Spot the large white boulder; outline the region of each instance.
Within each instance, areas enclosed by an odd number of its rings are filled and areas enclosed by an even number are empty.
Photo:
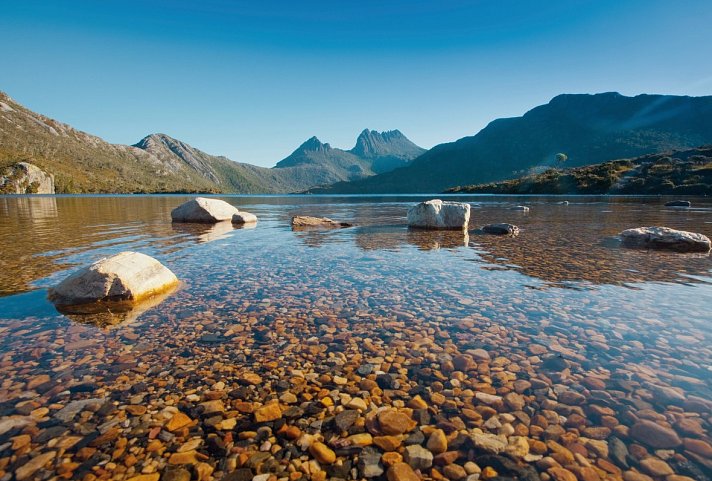
[[[172,222],[214,223],[222,221],[232,220],[233,216],[239,213],[238,209],[224,201],[217,199],[198,197],[179,205],[171,212]]]
[[[466,203],[448,202],[438,199],[434,199],[417,204],[409,209],[407,215],[407,220],[410,227],[429,229],[467,229],[469,223],[470,213],[470,205]]]
[[[66,278],[57,286],[50,290],[49,297],[58,307],[81,305],[100,302],[127,302],[134,303],[155,295],[161,294],[177,286],[179,282],[176,276],[167,268],[154,258],[140,253],[127,251],[99,260],[87,267],[82,268]]]
[[[671,250],[679,252],[708,252],[711,248],[712,244],[709,238],[702,234],[672,229],[671,228],[654,226],[655,227],[642,227],[630,229],[623,231],[619,234],[624,246],[642,248],[662,249]]]

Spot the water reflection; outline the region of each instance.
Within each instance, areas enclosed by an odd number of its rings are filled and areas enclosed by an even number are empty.
[[[397,250],[409,246],[413,246],[421,250],[455,249],[468,246],[469,234],[465,231],[436,231],[417,229],[409,229],[404,225],[397,226],[373,227],[357,228],[354,235],[354,244],[364,250]]]
[[[14,218],[24,220],[28,220],[31,222],[40,222],[46,219],[56,218],[58,215],[57,201],[56,197],[33,196],[8,198],[0,196],[0,218]]]
[[[79,306],[56,306],[57,311],[73,321],[81,324],[85,324],[101,328],[108,329],[114,328],[120,325],[126,326],[138,320],[141,315],[162,303],[177,291],[178,287],[172,289],[161,294],[152,296],[137,303],[131,303],[127,302],[121,303],[116,302],[112,303],[102,303]]]
[[[224,221],[213,224],[187,223],[172,223],[172,229],[177,233],[188,236],[198,243],[205,243],[226,238],[228,234],[234,230],[233,224],[229,221]]]

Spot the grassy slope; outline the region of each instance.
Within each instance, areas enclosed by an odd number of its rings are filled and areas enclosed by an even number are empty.
[[[553,168],[543,173],[500,182],[451,188],[446,192],[453,193],[537,194],[626,194],[699,195],[712,194],[712,147],[707,146],[696,149],[643,156],[631,159],[616,160],[588,166],[562,170]]]
[[[194,172],[186,170],[173,171],[149,153],[134,147],[110,144],[99,138],[74,129],[69,126],[35,113],[16,103],[3,94],[0,95],[0,168],[22,161],[27,161],[54,175],[57,193],[68,193],[115,192],[120,193],[143,192],[214,192],[218,190],[215,185]]]

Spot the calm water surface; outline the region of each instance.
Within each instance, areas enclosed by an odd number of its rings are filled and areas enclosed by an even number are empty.
[[[459,406],[473,402],[464,387],[500,395],[512,390],[513,380],[536,380],[525,392],[528,417],[547,407],[541,401],[568,390],[583,394],[587,428],[607,426],[602,439],[621,439],[627,447],[637,442],[627,436],[627,427],[644,418],[673,428],[681,438],[708,440],[712,378],[712,261],[709,255],[679,254],[622,249],[604,241],[627,227],[662,225],[712,235],[712,199],[695,199],[692,209],[663,208],[661,199],[570,198],[570,205],[559,205],[560,198],[462,197],[473,206],[471,228],[493,222],[512,222],[521,228],[516,239],[447,232],[408,231],[404,213],[418,197],[224,197],[228,202],[259,216],[256,228],[234,229],[229,223],[212,226],[171,225],[170,210],[188,198],[179,196],[111,197],[0,197],[0,416],[17,416],[18,403],[31,400],[51,411],[71,401],[90,397],[81,386],[91,385],[91,396],[116,399],[116,405],[127,404],[126,393],[145,394],[138,401],[151,403],[203,389],[231,375],[223,366],[254,371],[273,382],[251,398],[265,400],[291,369],[348,374],[367,362],[399,377],[407,389],[429,391],[434,383]],[[77,267],[122,250],[136,250],[157,257],[184,282],[180,290],[156,305],[141,306],[131,313],[64,317],[46,301],[46,290]],[[295,214],[326,216],[355,224],[354,229],[291,231],[288,220]],[[481,365],[462,383],[448,385],[448,360],[462,353],[471,353]],[[711,469],[684,445],[673,449],[697,469]],[[589,410],[594,403],[612,410],[615,423]],[[35,391],[26,387],[27,379],[48,374]],[[692,468],[669,461],[677,473],[692,476]],[[508,210],[519,203],[531,206],[529,214]],[[87,417],[88,429],[103,422]],[[694,419],[696,429],[687,428],[687,418]],[[489,353],[490,360],[481,359],[481,348]],[[214,469],[230,471],[219,463]]]

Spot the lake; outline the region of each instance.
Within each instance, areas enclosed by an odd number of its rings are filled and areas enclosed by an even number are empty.
[[[661,198],[568,197],[569,204],[547,197],[449,196],[472,204],[471,229],[492,222],[513,222],[522,232],[515,238],[463,233],[408,230],[404,214],[420,196],[228,196],[220,198],[259,216],[255,228],[171,224],[169,212],[187,196],[21,196],[0,199],[0,474],[17,472],[77,479],[160,479],[304,480],[379,478],[385,466],[403,457],[427,479],[505,478],[548,481],[647,480],[675,474],[701,480],[712,473],[710,426],[712,419],[712,258],[708,255],[625,249],[608,239],[627,227],[660,225],[712,235],[712,198],[692,199],[693,209],[665,208]],[[126,312],[63,316],[47,300],[47,289],[78,267],[127,249],[157,257],[183,282],[178,292]],[[289,218],[297,214],[324,216],[356,225],[346,229],[292,231]],[[510,210],[519,203],[531,207],[527,213]],[[44,466],[57,455],[62,463]]]

